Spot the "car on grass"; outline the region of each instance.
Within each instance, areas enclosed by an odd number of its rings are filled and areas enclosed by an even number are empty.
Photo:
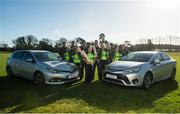
[[[45,84],[62,84],[68,82],[79,80],[79,71],[76,65],[72,63],[61,61],[59,57],[55,54],[51,52],[42,50],[20,50],[22,51],[17,51],[12,54],[8,59],[7,61],[6,68],[7,74],[9,77],[16,76],[28,79],[33,80],[35,85],[39,87],[43,86]]]
[[[169,55],[163,52],[153,51],[137,51],[139,52],[134,52],[130,53],[126,56],[120,61],[116,61],[109,64],[105,67],[104,73],[103,80],[107,82],[114,83],[126,86],[140,86],[146,89],[150,88],[151,86],[154,82],[163,80],[168,79],[175,80],[176,70],[176,60],[172,59]]]

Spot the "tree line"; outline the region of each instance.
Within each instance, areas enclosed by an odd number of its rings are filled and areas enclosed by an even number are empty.
[[[0,42],[0,51],[6,51],[23,50],[29,49],[34,50],[34,49],[41,50],[46,50],[54,52],[56,52],[62,47],[64,42],[68,42],[67,43],[71,48],[71,45],[74,45],[75,41],[73,40],[67,40],[67,39],[63,37],[56,41],[53,41],[48,38],[43,38],[40,40],[39,40],[33,35],[28,35],[24,36],[18,37],[11,42],[13,42],[13,46],[12,48],[8,47],[8,44],[4,42]],[[124,43],[129,45],[129,50],[132,51],[138,51],[145,50],[143,51],[154,50],[171,51],[180,51],[180,45],[175,45],[170,43],[168,44],[153,44],[152,39],[140,39],[140,41],[147,41],[145,42],[140,42],[134,45],[132,45],[130,41],[124,41]],[[118,44],[114,44],[107,41],[107,43],[115,45],[117,45]],[[169,37],[171,41],[173,37]]]

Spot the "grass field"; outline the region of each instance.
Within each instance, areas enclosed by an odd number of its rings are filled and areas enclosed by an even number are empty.
[[[157,83],[151,88],[147,91],[143,90],[139,88],[132,88],[119,86],[111,84],[103,83],[97,80],[97,72],[96,75],[96,79],[90,85],[86,85],[82,82],[78,82],[73,84],[56,85],[48,86],[42,88],[38,88],[34,87],[31,81],[26,80],[17,78],[9,79],[6,77],[5,66],[6,61],[9,54],[0,52],[0,112],[180,112],[180,86],[179,88],[180,82],[180,53],[169,53],[173,58],[177,60],[177,69],[176,82],[170,81],[165,81]]]

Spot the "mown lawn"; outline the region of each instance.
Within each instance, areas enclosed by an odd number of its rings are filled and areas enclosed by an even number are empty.
[[[97,80],[97,74],[95,80],[89,86],[81,82],[65,84],[63,85],[56,85],[48,86],[41,88],[37,88],[33,86],[31,81],[26,80],[17,78],[9,79],[6,77],[5,66],[6,60],[9,53],[0,53],[0,112],[180,112],[180,87],[179,89],[180,81],[180,53],[170,53],[170,55],[177,60],[177,73],[175,82],[171,81],[165,81],[157,83],[150,89],[146,91],[139,88],[132,88],[119,86],[112,84],[103,83]]]

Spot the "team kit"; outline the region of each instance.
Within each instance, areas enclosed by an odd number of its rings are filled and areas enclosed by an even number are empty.
[[[100,34],[100,39],[102,39],[99,43],[97,40],[93,43],[87,42],[86,43],[80,42],[80,46],[74,45],[73,45],[70,47],[66,46],[66,42],[64,42],[62,47],[60,49],[59,54],[65,62],[66,61],[71,62],[75,64],[79,69],[79,73],[80,79],[82,79],[84,74],[84,68],[85,70],[85,83],[87,83],[87,84],[94,80],[95,70],[97,66],[98,74],[99,81],[100,80],[102,80],[104,70],[106,65],[114,61],[118,61],[121,60],[122,57],[127,55],[129,51],[128,52],[128,48],[124,45],[113,45],[113,49],[112,50],[112,46],[108,45],[101,35],[103,35],[104,34]]]

